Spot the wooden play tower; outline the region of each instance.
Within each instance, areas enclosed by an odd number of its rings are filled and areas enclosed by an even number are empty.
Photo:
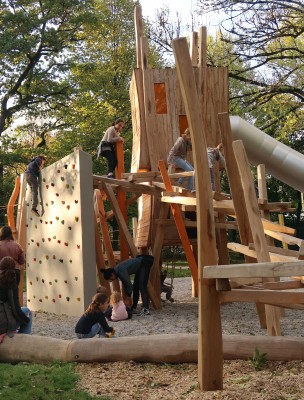
[[[175,39],[172,44],[177,68],[151,69],[148,64],[148,41],[143,35],[143,22],[140,7],[135,7],[135,14],[137,67],[133,72],[130,89],[133,131],[132,165],[129,174],[123,171],[123,143],[117,144],[118,166],[115,179],[93,175],[93,198],[96,270],[100,281],[110,293],[110,284],[104,280],[99,268],[112,267],[120,260],[149,252],[155,257],[150,277],[149,292],[154,308],[161,308],[160,289],[161,251],[163,246],[179,244],[183,247],[193,278],[193,295],[199,295],[198,375],[200,387],[204,390],[217,390],[223,388],[223,346],[220,311],[220,303],[236,301],[256,303],[261,326],[267,330],[268,335],[280,336],[280,315],[283,307],[304,309],[304,292],[292,292],[288,289],[303,289],[303,241],[294,237],[296,231],[270,221],[270,211],[285,212],[292,211],[290,203],[268,203],[264,165],[258,166],[259,194],[257,199],[250,167],[242,141],[233,141],[228,110],[228,72],[226,67],[209,67],[206,60],[207,33],[204,27],[191,35],[190,50],[186,39]],[[188,174],[175,171],[169,172],[165,161],[171,147],[188,126],[190,128],[193,149],[191,160],[195,168],[196,193],[192,194],[173,184],[176,178]],[[219,172],[215,171],[216,191],[212,191],[207,156],[207,147],[215,147],[219,142],[223,143],[230,194],[221,193]],[[106,220],[115,216],[120,229],[120,257],[114,254]],[[138,204],[138,226],[132,239],[127,218],[127,207],[136,200]],[[24,242],[25,229],[24,214],[22,219],[23,230],[14,224],[13,205],[17,197],[16,192],[11,199],[8,210],[9,222],[16,232],[16,238]],[[229,265],[228,249],[242,253],[245,258],[245,265]],[[227,229],[238,229],[241,243],[227,243]],[[286,244],[297,244],[299,251],[274,246],[274,238]],[[283,342],[267,341],[267,346],[279,352]],[[197,230],[195,236],[189,239],[188,228]],[[56,167],[57,173],[68,168],[70,164],[63,164],[60,168]],[[111,210],[105,212],[104,200],[110,202]],[[187,211],[196,216],[190,220],[187,216]],[[280,277],[293,277],[287,281],[280,281]],[[246,348],[246,337],[241,344]],[[87,167],[88,174],[92,180],[91,171]],[[127,200],[126,192],[132,194]]]

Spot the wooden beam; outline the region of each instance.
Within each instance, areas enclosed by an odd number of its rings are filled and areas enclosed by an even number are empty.
[[[265,229],[264,231],[266,235],[267,235],[282,242],[286,243],[290,245],[296,245],[300,247],[303,242],[303,240],[295,237],[290,236],[286,234],[280,232],[276,232]]]
[[[198,272],[196,260],[195,260],[191,246],[185,227],[180,209],[177,204],[170,204],[172,213],[182,244],[184,248],[185,253],[196,289],[198,290]],[[163,160],[159,160],[159,168],[167,191],[172,191],[172,186],[170,180],[168,176],[165,164]]]
[[[233,149],[238,167],[242,185],[248,218],[253,239],[257,253],[257,258],[258,262],[269,262],[271,261],[267,246],[267,242],[265,236],[254,186],[253,179],[248,160],[242,141],[239,140],[232,143]],[[266,304],[265,308],[267,327],[267,331],[269,335],[281,335],[280,322],[279,320],[280,310]]]
[[[238,243],[231,243],[231,242],[227,244],[227,248],[233,251],[235,251],[250,257],[254,259],[257,259],[257,252],[253,249],[252,249],[247,246],[242,245]],[[269,253],[271,263],[272,262],[292,262],[297,261],[297,258],[295,257],[282,255],[282,254],[273,253]]]
[[[296,261],[292,262],[262,262],[251,264],[224,265],[216,266],[206,266],[204,269],[204,278],[208,279],[225,278],[231,278],[272,277],[270,278],[279,277],[287,277],[295,275],[304,275],[304,261]]]
[[[130,234],[123,215],[120,209],[119,205],[112,188],[109,184],[105,183],[104,185],[104,189],[107,195],[107,197],[110,202],[116,218],[118,224],[121,229],[121,233],[124,237],[128,246],[130,253],[132,257],[136,257],[137,253],[137,250],[133,242],[132,238]]]
[[[299,254],[299,251],[295,250],[285,249],[280,247],[274,246],[269,246],[268,244],[268,248],[269,252],[274,253],[280,254],[286,256],[292,257],[296,257],[297,258]],[[250,242],[248,248],[252,250],[255,250],[254,244]]]
[[[201,113],[203,86],[204,81],[206,85],[206,68],[200,68],[200,76],[199,80],[200,94],[199,98],[190,58],[186,38],[172,40],[172,45],[176,62],[177,73],[183,99],[190,128],[193,150],[197,202],[198,240],[200,244],[198,248],[198,261],[200,277],[199,304],[199,321],[198,360],[198,378],[200,387],[204,390],[220,390],[223,386],[223,364],[222,339],[220,309],[215,281],[208,282],[202,278],[203,265],[217,265],[217,255],[211,185],[207,155],[207,148],[205,132],[206,122],[202,117]],[[202,49],[200,49],[200,65],[203,65]],[[203,35],[200,34],[200,48],[203,42]]]
[[[277,223],[270,221],[266,219],[262,218],[262,222],[264,229],[270,230],[272,231],[279,232],[291,235],[295,235],[296,234],[296,230],[293,228],[288,227],[280,225]]]
[[[93,176],[93,186],[94,188],[103,189],[103,184],[106,183],[110,184],[114,188],[112,189],[123,191],[144,194],[157,195],[161,196],[160,195],[161,190],[160,190],[156,187],[149,185],[141,184],[137,183],[133,183],[123,180],[107,178],[108,177]]]
[[[238,289],[234,289],[228,292],[220,292],[220,303],[235,302],[241,302],[262,303],[271,305],[290,304],[304,304],[304,292],[297,291],[293,291],[269,290],[252,290]]]
[[[304,284],[299,280],[290,280],[286,281],[270,282],[265,282],[263,283],[263,287],[264,289],[275,290],[280,290],[293,289],[304,288]]]

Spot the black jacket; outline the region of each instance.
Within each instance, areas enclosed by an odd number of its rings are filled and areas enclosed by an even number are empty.
[[[9,289],[6,287],[0,287],[0,301],[9,303],[12,310],[12,312],[17,322],[21,324],[27,324],[30,320],[22,311],[20,306],[18,292],[18,287],[16,282],[11,289],[12,289],[12,296],[9,295]]]

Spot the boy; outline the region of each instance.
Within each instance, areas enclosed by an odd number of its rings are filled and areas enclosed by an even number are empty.
[[[25,178],[27,182],[31,189],[32,195],[32,207],[31,211],[37,216],[39,217],[40,215],[37,209],[38,203],[38,191],[39,185],[41,182],[41,170],[44,166],[46,159],[45,157],[40,155],[41,156],[36,157],[29,163],[25,172]]]

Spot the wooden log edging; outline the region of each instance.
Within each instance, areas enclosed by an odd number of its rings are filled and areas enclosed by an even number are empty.
[[[21,362],[46,363],[51,361],[76,362],[98,362],[103,363],[107,362],[126,361],[161,363],[196,363],[198,350],[198,334],[168,334],[107,339],[81,339],[65,340],[42,336],[17,334],[12,338],[6,337],[0,347],[0,362]],[[256,348],[261,352],[266,353],[267,360],[282,361],[304,360],[304,338],[296,337],[278,337],[234,335],[223,335],[223,347],[224,359],[228,360],[235,359],[247,359],[253,356]]]

